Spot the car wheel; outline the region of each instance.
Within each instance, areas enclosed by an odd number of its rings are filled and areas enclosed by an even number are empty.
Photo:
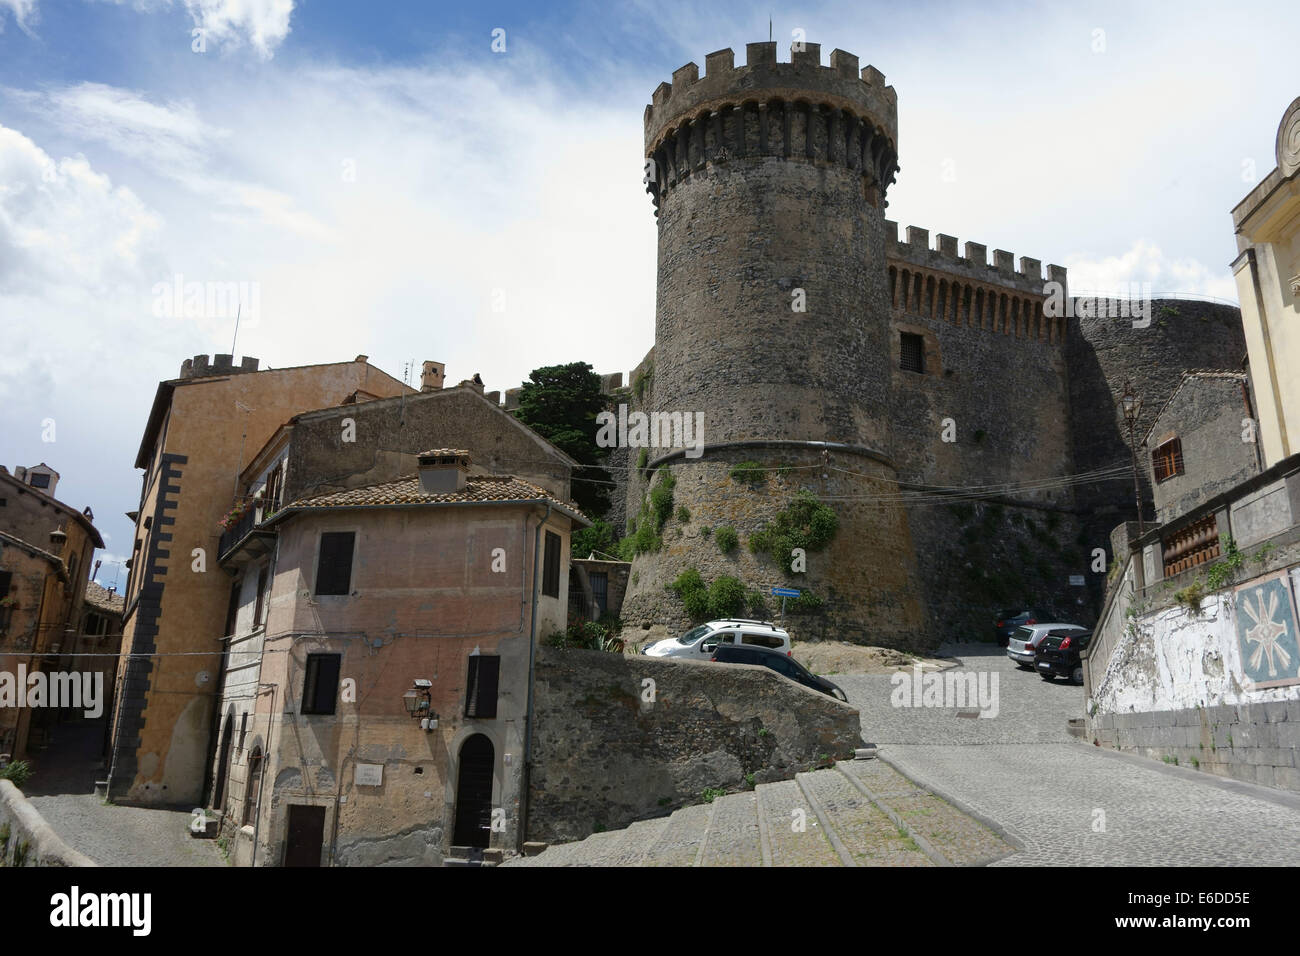
[[[1041,673],[1040,675],[1043,680],[1049,682],[1055,682],[1056,676],[1054,673],[1047,672],[1049,673]]]
[[[1017,662],[1017,667],[1023,670],[1033,670],[1032,665],[1021,662]]]
[[[1072,675],[1072,682],[1076,685],[1083,685],[1084,681],[1083,670],[1081,666],[1075,668]]]

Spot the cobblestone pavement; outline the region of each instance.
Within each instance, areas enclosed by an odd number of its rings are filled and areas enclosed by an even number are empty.
[[[100,763],[104,732],[102,720],[63,723],[56,728],[52,745],[31,760],[35,773],[23,791],[33,806],[67,844],[104,866],[225,866],[225,861],[213,840],[198,840],[189,836],[190,808],[174,809],[137,808],[107,805],[92,792]]]
[[[835,676],[861,714],[865,739],[881,744],[880,756],[921,786],[940,794],[989,823],[1023,848],[994,865],[1293,865],[1300,856],[1300,798],[1288,793],[1222,779],[1193,769],[1169,767],[1150,759],[1096,749],[1067,734],[1066,719],[1083,716],[1083,690],[1060,683],[1050,684],[1016,666],[989,645],[955,645],[941,651],[961,659],[960,670],[999,674],[997,718],[958,717],[956,709],[890,707],[889,676]]]
[[[31,797],[29,801],[66,843],[104,866],[190,867],[226,866],[226,862],[213,840],[199,840],[189,836],[188,828],[191,815],[184,810],[125,807],[105,804],[92,793]]]

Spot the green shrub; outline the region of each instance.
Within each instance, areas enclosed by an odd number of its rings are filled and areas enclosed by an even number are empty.
[[[704,620],[709,614],[708,590],[698,570],[692,567],[682,571],[668,587],[681,599],[688,615],[695,620]]]
[[[765,618],[769,612],[767,601],[763,593],[757,590],[752,590],[747,593],[746,602],[747,606],[751,614],[758,618]]]
[[[656,533],[661,532],[673,512],[673,494],[676,482],[670,470],[665,470],[662,474],[659,481],[650,492],[650,507],[655,523],[654,529]]]
[[[747,484],[754,487],[766,481],[767,473],[760,463],[747,459],[732,466],[729,473],[731,478],[736,481]]]
[[[554,632],[545,639],[543,643],[550,647],[596,650],[622,654],[626,642],[616,636],[621,629],[621,621],[611,615],[596,621],[578,621],[571,624],[562,632]]]
[[[571,544],[571,554],[573,558],[585,558],[593,552],[613,553],[614,547],[614,530],[604,519],[597,519],[588,527],[580,529],[573,534]]]
[[[809,551],[819,551],[829,544],[838,530],[838,517],[833,509],[817,500],[810,492],[800,491],[784,511],[780,512],[749,539],[750,550],[755,554],[766,553],[777,563],[788,570],[792,551],[797,547]]]
[[[677,507],[676,513],[676,517],[679,522],[684,524],[689,522],[691,518],[691,514],[688,508],[684,505]]]
[[[642,447],[638,453],[637,460],[637,469],[644,470],[648,462],[648,448]]]
[[[718,578],[708,587],[708,611],[713,618],[726,618],[736,616],[743,609],[745,601],[745,589],[740,580],[732,576],[725,575]]]
[[[706,538],[710,537],[713,531],[712,526],[702,526],[700,530],[702,537]]]
[[[722,526],[717,529],[714,537],[718,547],[722,553],[728,554],[735,550],[738,545],[739,539],[738,534],[734,528],[730,526]]]
[[[824,605],[824,600],[810,591],[801,589],[799,597],[786,599],[786,611],[793,613],[805,613],[817,611]]]
[[[28,762],[21,760],[9,762],[5,767],[0,768],[0,779],[8,779],[20,790],[31,777],[33,772]]]
[[[717,798],[726,795],[727,790],[720,788],[714,788],[710,787],[702,790],[701,797],[704,803],[711,803]]]
[[[648,365],[645,369],[639,372],[635,377],[633,383],[633,390],[638,402],[643,401],[646,390],[652,379],[653,373],[653,365]]]

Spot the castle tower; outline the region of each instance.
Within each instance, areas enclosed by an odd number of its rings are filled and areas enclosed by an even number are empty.
[[[823,608],[791,622],[806,638],[819,633],[886,644],[913,645],[920,625],[914,560],[890,451],[890,300],[885,259],[885,195],[897,169],[897,99],[880,72],[838,49],[822,67],[819,45],[807,43],[779,64],[774,42],[746,45],[746,66],[736,68],[730,48],[707,55],[704,75],[690,62],[657,88],[644,117],[647,185],[659,221],[656,341],[645,403],[649,411],[704,418],[703,455],[651,447],[645,469],[634,466],[627,511],[646,520],[641,495],[670,471],[675,480],[673,516],[660,527],[662,545],[638,555],[623,618],[631,623],[677,626],[685,620],[682,604],[663,588],[687,567],[697,567],[706,581],[730,574],[755,591],[779,584],[813,592]],[[829,547],[808,557],[808,571],[797,575],[746,548],[749,537],[783,511],[802,488],[836,510],[840,529]],[[740,533],[740,547],[724,554],[711,530],[730,525]],[[730,471],[738,462],[756,462],[765,470],[756,481],[739,481]]]

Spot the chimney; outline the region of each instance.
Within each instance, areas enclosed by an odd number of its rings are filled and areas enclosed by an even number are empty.
[[[465,490],[471,459],[470,451],[461,449],[435,449],[421,453],[418,457],[418,467],[420,491],[425,494],[451,494]]]
[[[443,363],[428,361],[424,361],[421,382],[421,392],[427,392],[440,390],[443,388],[445,367]]]

